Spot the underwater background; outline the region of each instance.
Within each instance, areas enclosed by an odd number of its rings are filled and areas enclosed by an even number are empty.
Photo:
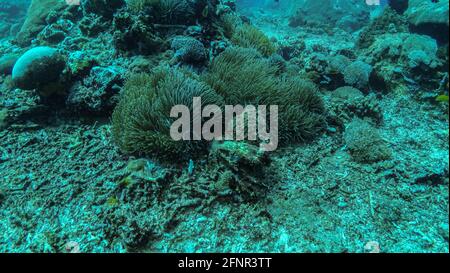
[[[449,0],[443,0],[150,0],[0,0],[0,252],[391,252],[449,252],[449,191],[448,60]],[[193,97],[201,96],[203,104],[279,105],[279,148],[273,152],[261,152],[256,141],[173,141],[169,135],[171,106],[179,104],[191,106]]]

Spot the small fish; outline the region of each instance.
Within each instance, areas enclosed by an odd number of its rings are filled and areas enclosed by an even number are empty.
[[[438,95],[440,96],[436,97],[436,101],[441,102],[449,102],[449,95]]]
[[[188,167],[188,172],[189,176],[192,176],[194,174],[195,166],[194,161],[191,159],[190,159]]]

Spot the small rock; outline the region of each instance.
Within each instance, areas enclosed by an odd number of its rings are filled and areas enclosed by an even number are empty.
[[[13,68],[16,62],[19,58],[20,56],[17,54],[5,54],[4,56],[0,57],[0,75],[7,75],[11,74]]]
[[[91,69],[89,76],[73,85],[69,92],[69,95],[66,101],[67,106],[74,111],[85,112],[89,112],[101,113],[110,111],[115,105],[117,101],[117,96],[119,93],[124,80],[123,75],[123,68],[115,66],[103,67],[96,66]]]
[[[351,155],[355,161],[363,163],[372,163],[380,161],[389,159],[392,153],[387,144],[380,136],[378,130],[369,123],[365,121],[355,118],[347,127],[344,134],[344,138],[348,149]]]

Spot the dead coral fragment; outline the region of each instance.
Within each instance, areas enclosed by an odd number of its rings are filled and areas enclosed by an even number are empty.
[[[265,169],[270,163],[269,155],[257,147],[244,142],[226,141],[221,143],[215,142],[212,146],[209,158],[212,164],[217,169],[213,172],[218,174],[214,185],[214,189],[219,196],[228,196],[237,201],[254,201],[264,197],[267,192],[275,182],[266,176]]]
[[[125,12],[121,12],[114,17],[113,26],[114,31],[113,35],[116,48],[123,51],[129,51],[141,54],[152,54],[156,52],[164,50],[166,46],[164,41],[156,35],[152,27],[145,23],[143,16],[135,16]]]

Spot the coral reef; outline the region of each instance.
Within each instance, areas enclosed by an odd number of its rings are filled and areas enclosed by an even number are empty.
[[[333,91],[330,95],[331,96],[328,102],[327,108],[329,109],[328,119],[329,124],[334,124],[341,128],[347,124],[355,117],[369,120],[374,124],[380,125],[383,121],[383,113],[375,94],[365,95],[359,90],[353,87],[345,86],[346,87],[341,87]]]
[[[381,35],[388,33],[407,32],[408,28],[407,22],[405,18],[389,7],[384,9],[382,14],[377,17],[366,27],[362,31],[359,36],[358,42],[358,46],[362,48],[369,47],[375,40],[375,39]]]
[[[57,0],[0,0],[0,252],[244,252],[371,252],[373,242],[384,252],[448,252],[449,153],[448,130],[448,1],[391,0],[374,7],[361,0],[94,0],[69,1]],[[180,118],[171,116],[171,107],[182,104],[190,115],[190,129],[199,121],[203,125],[210,117],[194,115],[193,97],[201,97],[202,106],[213,104],[221,110],[227,106],[278,106],[278,150],[268,152],[261,149],[264,139],[175,141],[170,134],[171,125]],[[246,131],[263,120],[241,126]],[[233,129],[237,128],[238,115],[232,117]],[[244,123],[252,120],[243,115]]]
[[[56,0],[32,0],[27,12],[26,19],[16,37],[17,43],[21,45],[29,45],[34,36],[44,29],[47,24],[46,19],[52,15],[62,11],[67,5],[62,1]]]
[[[109,67],[105,68],[96,66],[90,70],[90,74],[80,82],[73,85],[69,91],[66,102],[67,106],[79,112],[104,113],[112,110],[112,108],[116,105],[121,88],[124,80],[122,74],[125,72],[119,67]]]
[[[81,0],[81,5],[84,13],[92,13],[103,16],[104,17],[108,19],[111,19],[116,11],[121,8],[125,6],[126,3],[125,0],[101,0],[93,1],[85,0]]]
[[[152,14],[154,22],[159,23],[169,23],[173,24],[182,23],[192,22],[193,18],[195,18],[194,13],[195,12],[194,7],[190,1],[182,0],[178,1],[174,0],[129,0],[127,4],[130,9],[135,12],[142,12]]]
[[[309,25],[315,26],[326,25],[338,25],[349,31],[354,31],[363,26],[369,19],[369,10],[365,4],[360,1],[350,0],[345,2],[334,0],[317,1],[311,0],[308,0],[297,3],[293,2],[295,13],[289,18],[289,25],[293,27]]]
[[[437,57],[438,47],[436,41],[428,36],[405,33],[398,33],[396,34],[386,34],[379,36],[373,44],[367,50],[363,58],[366,62],[371,63],[379,76],[383,78],[390,88],[394,89],[398,82],[406,82],[414,86],[418,82],[424,85],[433,86],[437,87],[442,78],[436,71],[444,71],[443,64],[441,60]]]
[[[161,38],[154,34],[155,30],[144,22],[142,17],[132,15],[125,12],[123,13],[119,13],[114,17],[113,26],[114,31],[113,35],[115,44],[118,49],[126,51],[130,51],[142,54],[151,54],[159,51],[165,47],[164,41]]]
[[[448,43],[449,39],[448,31],[449,23],[449,0],[435,1],[408,0],[408,8],[405,12],[406,18],[407,16],[409,22],[413,25],[413,31],[418,32],[423,34],[427,34],[435,38],[444,43]]]

